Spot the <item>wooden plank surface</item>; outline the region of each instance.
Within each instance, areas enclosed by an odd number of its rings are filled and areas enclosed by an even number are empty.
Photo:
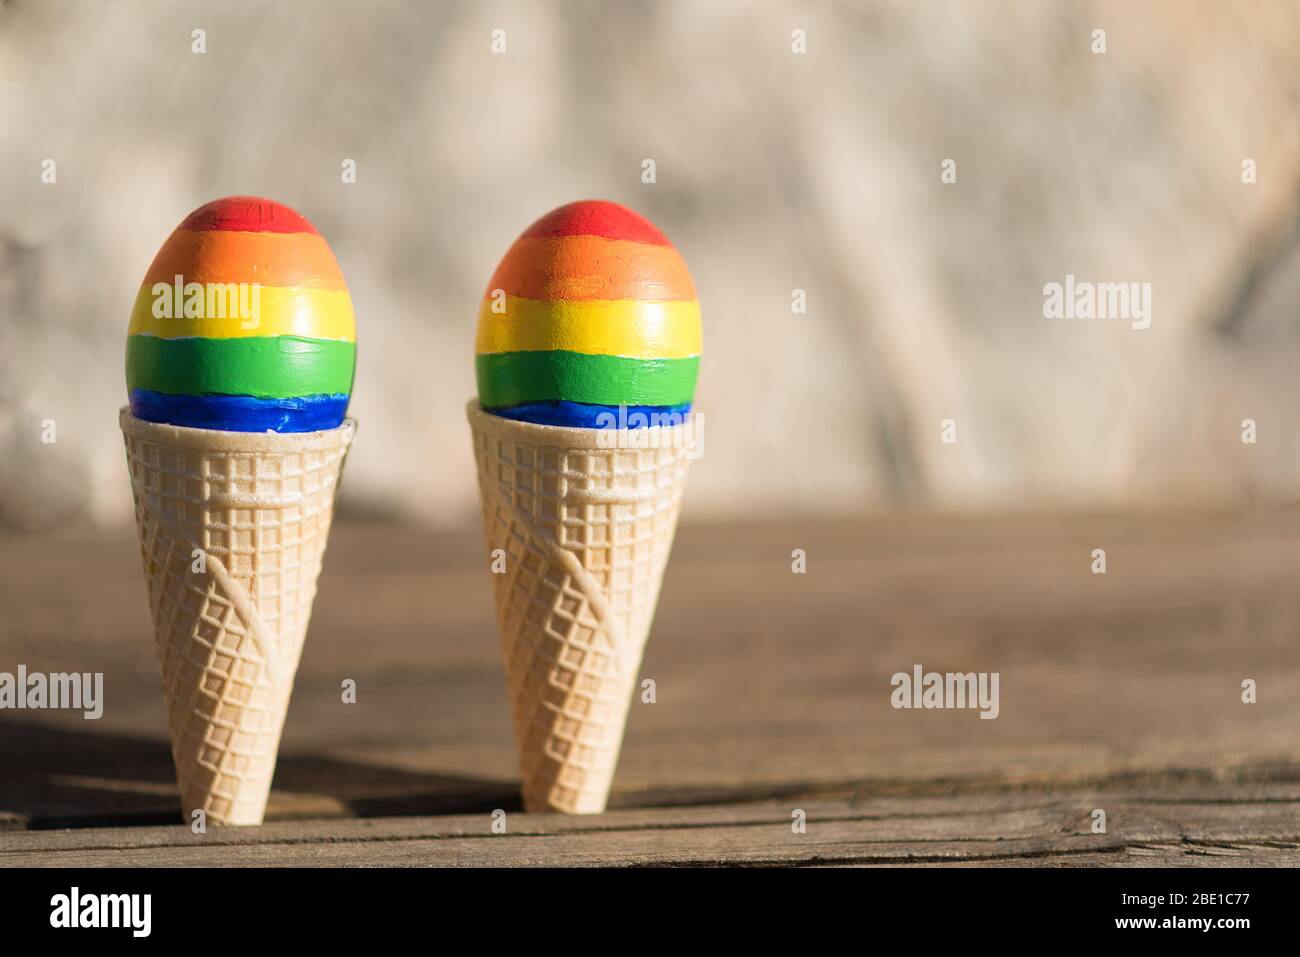
[[[1226,786],[1217,800],[1255,801],[1251,788],[1267,788],[1269,813],[1232,853],[1284,859],[1294,851],[1300,727],[1300,509],[1270,512],[960,517],[905,515],[835,524],[685,525],[679,535],[642,673],[656,681],[657,702],[633,705],[612,806],[659,817],[644,835],[604,840],[610,860],[707,860],[714,827],[718,859],[813,859],[809,844],[741,845],[760,830],[727,819],[750,806],[789,810],[790,802],[886,800],[1008,800],[1047,795],[1071,808],[1089,792],[1148,803],[1177,790],[1189,799]],[[335,529],[284,736],[269,816],[346,859],[328,833],[385,819],[481,822],[493,808],[516,809],[513,747],[479,532],[415,530],[379,522],[341,521]],[[35,836],[22,830],[74,827],[86,834],[175,821],[175,793],[138,553],[128,535],[0,538],[0,670],[104,671],[107,705],[99,722],[64,713],[0,711],[0,838],[5,856]],[[890,675],[919,663],[931,671],[999,671],[1002,713],[990,722],[969,711],[898,711],[889,706]],[[845,862],[916,857],[916,847],[960,860],[981,839],[884,833],[843,821],[832,839]],[[1052,861],[1180,855],[1177,830],[1114,836],[1122,845],[1007,845],[1043,837],[1007,830],[1002,850]],[[390,842],[419,859],[469,860],[482,840],[454,848],[440,832]],[[541,859],[572,860],[567,834],[532,846]],[[131,861],[153,854],[211,856],[212,846],[132,851]],[[724,816],[708,829],[684,821],[711,806]],[[345,677],[357,680],[358,703],[343,705],[338,688]],[[1089,572],[1093,548],[1107,549],[1108,574]],[[1245,677],[1259,681],[1258,704],[1240,702]],[[807,575],[791,574],[793,548],[808,552]],[[1225,840],[1212,819],[1193,815],[1213,841]],[[938,849],[949,838],[961,854]]]
[[[1224,863],[1278,866],[1300,865],[1300,788],[1273,786],[1246,800],[1220,788],[1216,796],[1161,794],[1157,799],[1095,792],[1087,793],[761,803],[693,808],[612,811],[600,817],[506,814],[505,833],[494,833],[490,814],[275,823],[253,829],[217,829],[196,836],[184,826],[33,831],[9,835],[0,850],[0,866],[149,866],[380,865],[384,866],[677,865],[1017,863],[1075,865],[1171,864],[1176,866]],[[1106,833],[1092,832],[1093,809],[1106,810]],[[797,833],[792,823],[799,810],[805,815],[805,830]]]

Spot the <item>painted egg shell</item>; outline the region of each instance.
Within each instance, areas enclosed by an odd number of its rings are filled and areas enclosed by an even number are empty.
[[[349,293],[331,248],[308,220],[283,204],[256,197],[230,197],[208,203],[191,213],[165,241],[147,272],[134,305],[127,339],[126,375],[131,410],[138,418],[189,427],[238,431],[306,432],[337,427],[345,416],[355,371],[355,320]]]
[[[694,285],[684,260],[662,232],[637,213],[613,202],[586,200],[559,207],[530,226],[509,249],[489,283],[480,307],[476,344],[476,373],[481,406],[499,415],[545,424],[590,427],[601,414],[620,408],[682,412],[691,408],[700,358],[702,335],[700,310]]]

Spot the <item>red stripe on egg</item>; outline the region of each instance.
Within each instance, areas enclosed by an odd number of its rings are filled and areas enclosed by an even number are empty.
[[[523,232],[522,238],[582,236],[597,236],[613,240],[623,240],[658,245],[672,246],[669,240],[658,228],[635,212],[616,203],[599,200],[584,200],[562,206],[545,215]]]
[[[247,196],[234,196],[213,201],[193,211],[181,224],[179,229],[194,231],[218,230],[229,231],[317,234],[317,230],[307,219],[288,207],[269,199]]]

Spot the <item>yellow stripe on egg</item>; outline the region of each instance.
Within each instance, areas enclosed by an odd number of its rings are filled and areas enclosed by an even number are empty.
[[[544,300],[504,297],[504,312],[493,312],[496,301],[490,296],[481,303],[476,348],[478,354],[558,350],[584,354],[622,356],[651,359],[674,359],[700,355],[702,345],[701,315],[698,301],[606,300]]]
[[[166,339],[196,337],[219,339],[257,337],[294,336],[351,342],[356,341],[355,318],[351,300],[347,290],[304,287],[261,286],[211,283],[202,285],[202,298],[194,297],[192,311],[202,311],[202,316],[185,317],[184,308],[188,296],[182,294],[178,310],[175,301],[175,287],[164,282],[155,286],[143,285],[136,299],[129,327],[129,335],[151,335]]]

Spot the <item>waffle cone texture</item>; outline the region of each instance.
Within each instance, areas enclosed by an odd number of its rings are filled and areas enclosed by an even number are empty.
[[[474,400],[466,410],[473,434],[489,556],[504,557],[504,572],[491,574],[527,811],[598,813],[605,809],[643,654],[677,522],[689,461],[683,438],[686,426],[620,431],[535,425],[486,414]]]
[[[119,418],[125,442],[183,815],[202,808],[211,824],[260,825],[270,791],[279,742],[314,599],[340,473],[356,425],[350,420],[331,430],[300,434],[246,433],[184,428],[142,421],[123,408]]]

